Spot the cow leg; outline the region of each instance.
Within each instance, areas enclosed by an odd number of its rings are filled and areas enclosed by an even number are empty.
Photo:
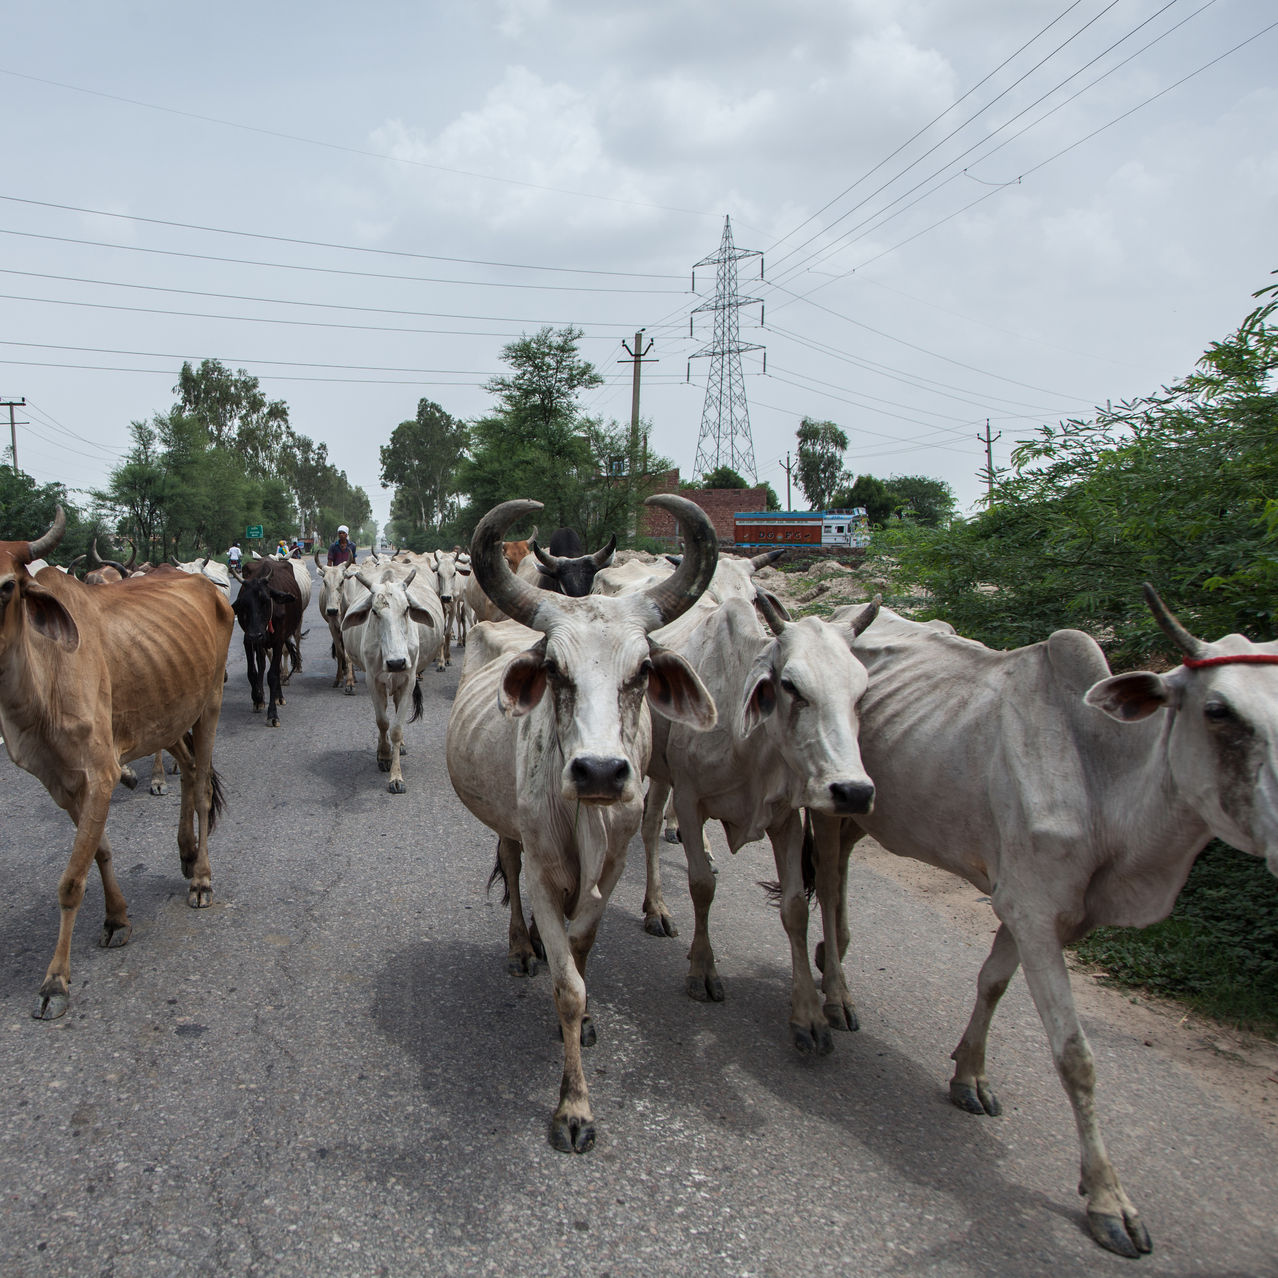
[[[996,1008],[1019,964],[1019,954],[1014,937],[1006,925],[1001,925],[997,931],[991,950],[980,971],[977,1000],[967,1027],[951,1058],[956,1062],[955,1074],[950,1083],[950,1098],[955,1105],[969,1113],[996,1116],[1001,1114],[1001,1105],[989,1086],[986,1076],[986,1053],[989,1028]]]
[[[812,832],[816,892],[822,916],[823,940],[816,946],[815,959],[822,976],[825,1016],[832,1029],[854,1031],[859,1028],[859,1021],[842,966],[849,942],[847,911],[847,870],[850,851],[860,832],[853,822],[809,810]]]
[[[154,756],[152,774],[150,784],[150,793],[154,796],[162,796],[168,793],[163,755],[163,750],[158,750]]]
[[[688,868],[689,888],[694,908],[694,936],[689,952],[689,972],[686,985],[687,995],[698,1001],[723,1001],[725,996],[724,986],[717,972],[708,926],[709,913],[715,894],[715,875],[705,847],[703,824],[695,799],[690,802],[682,800],[676,789],[675,800]]]
[[[89,866],[103,852],[106,866],[103,877],[108,913],[107,917],[112,933],[122,932],[126,941],[129,925],[118,883],[111,868],[109,843],[104,845],[104,831],[117,769],[113,763],[110,784],[96,786],[82,799],[76,798],[65,805],[77,828],[69,861],[59,883],[60,926],[55,951],[39,991],[32,1014],[36,1019],[51,1020],[63,1016],[69,1004],[70,945],[77,914],[83,898]]]
[[[389,766],[390,778],[387,789],[392,793],[406,793],[406,785],[403,777],[401,756],[404,752],[403,741],[404,723],[412,697],[412,679],[400,692],[394,707],[394,714],[389,725]],[[388,701],[396,695],[392,691],[388,696]],[[381,765],[379,740],[379,768]],[[379,735],[382,726],[379,722]]]
[[[809,914],[803,874],[803,826],[800,814],[792,808],[768,830],[780,883],[781,896],[780,907],[781,916],[790,944],[792,964],[792,1001],[790,1023],[792,1042],[799,1052],[827,1054],[833,1050],[833,1039],[815,983],[807,953],[807,943]]]
[[[281,682],[281,668],[283,652],[283,648],[281,644],[273,650],[268,672],[269,696],[269,703],[267,709],[267,722],[269,726],[279,727],[279,719],[277,707],[285,704]]]
[[[677,844],[681,842],[677,821],[672,802],[667,805],[664,815],[664,838],[667,843]]]
[[[1081,1147],[1080,1192],[1087,1200],[1087,1219],[1093,1237],[1103,1247],[1129,1259],[1152,1250],[1152,1241],[1136,1209],[1124,1190],[1106,1151],[1095,1107],[1095,1062],[1075,1008],[1065,961],[1054,927],[1054,911],[1039,901],[1041,922],[1026,917],[1026,901],[1020,901],[1021,910],[995,893],[995,907],[1002,920],[1007,906],[1007,926],[1014,931],[1027,982],[1048,1035],[1056,1068],[1073,1109]]]
[[[183,876],[188,880],[188,905],[192,908],[205,908],[212,903],[211,868],[208,853],[208,837],[211,826],[214,786],[212,764],[212,753],[220,707],[220,697],[218,703],[210,707],[195,725],[187,738],[176,745],[173,752],[182,770],[182,801],[178,831],[178,845]]]
[[[546,953],[539,936],[534,940],[525,919],[520,889],[520,877],[522,865],[522,847],[518,840],[499,838],[497,856],[505,881],[509,908],[507,971],[512,976],[532,976],[537,972],[539,960],[545,961]]]
[[[644,805],[642,832],[646,864],[646,885],[643,903],[644,930],[651,935],[673,937],[679,934],[662,895],[658,845],[658,830],[671,788],[669,783],[650,778]]]
[[[265,665],[265,654],[260,645],[252,644],[246,635],[244,643],[247,671],[254,713],[262,710],[265,703],[263,686]]]

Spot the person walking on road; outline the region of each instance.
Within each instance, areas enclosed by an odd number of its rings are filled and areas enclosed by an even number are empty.
[[[337,535],[337,540],[332,543],[329,549],[327,562],[329,566],[355,562],[356,547],[349,540],[349,528],[343,524],[338,526]]]

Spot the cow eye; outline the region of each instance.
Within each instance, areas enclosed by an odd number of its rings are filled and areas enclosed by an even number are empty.
[[[0,606],[7,604],[14,592],[16,583],[12,580],[8,580],[0,588]]]
[[[1204,705],[1204,713],[1207,719],[1214,723],[1224,723],[1233,720],[1236,716],[1231,706],[1221,701],[1210,701]]]
[[[800,692],[796,684],[791,680],[784,677],[781,681],[781,687],[795,702],[801,705],[807,705],[806,700]]]

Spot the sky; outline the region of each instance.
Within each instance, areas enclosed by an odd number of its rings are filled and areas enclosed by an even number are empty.
[[[1236,329],[1278,266],[1278,11],[1270,0],[655,0],[641,6],[548,0],[183,5],[74,2],[8,7],[0,65],[0,400],[16,400],[18,464],[38,481],[99,488],[130,448],[130,424],[169,410],[182,361],[212,358],[249,373],[370,497],[377,520],[389,517],[378,451],[424,397],[464,420],[488,413],[503,346],[546,325],[582,329],[580,351],[607,379],[582,405],[603,420],[630,421],[633,367],[622,344],[643,330],[641,409],[651,448],[694,476],[713,355],[715,267],[693,265],[717,254],[729,218],[739,271],[741,362],[756,474],[787,501],[786,463],[803,417],[834,421],[848,435],[850,472],[940,477],[968,510],[982,497],[987,420],[996,467],[1038,427],[1156,390],[1188,373],[1207,346]]]

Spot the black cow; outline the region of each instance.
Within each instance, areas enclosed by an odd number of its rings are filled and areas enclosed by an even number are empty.
[[[593,554],[585,554],[576,532],[569,528],[559,528],[551,535],[548,554],[532,539],[531,548],[539,564],[539,585],[543,589],[572,597],[583,597],[590,594],[596,572],[611,564],[618,540],[614,534],[607,545]]]
[[[233,606],[244,636],[244,645],[254,711],[263,709],[263,673],[267,675],[270,695],[266,721],[273,728],[279,724],[277,706],[284,704],[281,681],[282,656],[287,645],[294,668],[300,668],[300,657],[294,637],[300,626],[302,614],[301,590],[292,567],[287,561],[260,560],[251,574],[244,580]]]

